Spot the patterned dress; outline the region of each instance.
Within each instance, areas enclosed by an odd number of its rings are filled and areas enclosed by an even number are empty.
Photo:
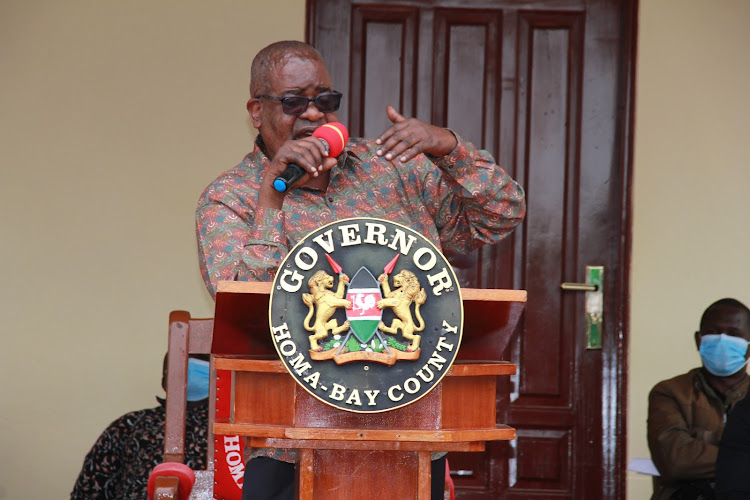
[[[163,401],[159,400],[161,404],[159,407],[132,412],[124,415],[113,422],[105,429],[85,458],[82,468],[71,495],[71,500],[147,500],[147,483],[151,470],[163,461],[164,447],[165,409]],[[207,462],[208,407],[207,401],[188,404],[186,412],[185,464],[195,470],[205,470]]]

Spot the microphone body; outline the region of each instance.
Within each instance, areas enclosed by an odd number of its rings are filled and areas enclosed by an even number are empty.
[[[332,122],[317,128],[311,135],[321,140],[325,147],[326,151],[326,157],[332,156],[337,157],[342,153],[349,138],[348,132],[346,128],[343,124],[336,122]],[[273,182],[274,189],[279,192],[284,192],[301,178],[305,175],[306,171],[298,165],[293,163],[289,163],[283,172]]]
[[[284,192],[291,186],[304,176],[306,172],[302,167],[294,163],[289,163],[285,169],[273,182],[274,189],[279,192]],[[320,139],[326,150],[326,156],[329,156],[330,147],[325,139]]]

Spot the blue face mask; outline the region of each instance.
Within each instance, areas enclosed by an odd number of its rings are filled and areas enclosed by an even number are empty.
[[[742,338],[721,333],[717,335],[713,334],[705,335],[701,337],[699,350],[705,368],[711,373],[717,376],[724,377],[735,374],[743,368],[748,362],[745,358],[749,343],[748,341]]]
[[[187,401],[197,401],[207,398],[209,394],[209,362],[203,360],[192,358],[188,358],[187,388]]]

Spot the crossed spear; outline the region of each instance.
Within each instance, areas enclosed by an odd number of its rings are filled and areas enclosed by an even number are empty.
[[[332,271],[338,275],[340,280],[343,269],[327,252],[325,255],[332,269]],[[397,253],[395,257],[384,267],[384,274],[390,275],[392,272],[398,259],[400,254]],[[336,355],[340,354],[343,348],[349,339],[353,332],[351,327],[336,353]],[[375,333],[388,354],[390,354],[390,350],[380,332],[376,329]],[[347,283],[347,290],[349,285]]]

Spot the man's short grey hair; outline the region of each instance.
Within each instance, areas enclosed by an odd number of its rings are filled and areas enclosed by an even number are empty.
[[[269,92],[270,84],[270,75],[272,70],[289,59],[295,57],[312,60],[318,60],[324,62],[322,55],[312,46],[304,42],[291,40],[286,40],[273,43],[260,50],[253,60],[251,68],[250,93],[252,97]]]

